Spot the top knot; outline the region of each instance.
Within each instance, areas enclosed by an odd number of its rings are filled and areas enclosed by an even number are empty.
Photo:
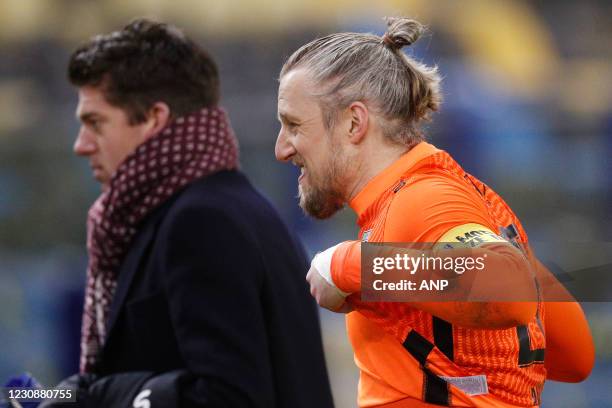
[[[387,31],[382,38],[382,43],[394,51],[398,50],[405,46],[409,46],[418,40],[418,39],[425,30],[425,27],[420,23],[418,21],[402,17],[386,17],[385,19],[388,27]]]

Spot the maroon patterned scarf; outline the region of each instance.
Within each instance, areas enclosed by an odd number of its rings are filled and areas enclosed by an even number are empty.
[[[177,192],[195,180],[225,169],[238,168],[238,145],[226,114],[222,108],[201,109],[203,110],[176,119],[160,132],[140,145],[119,167],[111,180],[109,188],[98,198],[89,211],[87,227],[87,245],[89,257],[82,328],[80,368],[81,373],[93,372],[99,351],[106,335],[106,325],[117,282],[118,270],[138,230],[140,222],[149,214]]]

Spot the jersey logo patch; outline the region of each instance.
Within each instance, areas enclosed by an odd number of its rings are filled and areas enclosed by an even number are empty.
[[[440,378],[451,384],[462,391],[467,395],[472,396],[488,394],[488,387],[487,380],[485,375],[475,375],[477,376],[456,377],[440,376]]]

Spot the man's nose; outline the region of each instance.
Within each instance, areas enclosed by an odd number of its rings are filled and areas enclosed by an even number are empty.
[[[96,147],[95,143],[92,139],[91,136],[84,127],[81,127],[79,131],[78,135],[75,141],[73,148],[74,153],[80,156],[86,156],[90,155],[96,151]]]
[[[290,143],[288,139],[285,135],[282,128],[278,135],[275,146],[275,155],[277,160],[282,161],[288,161],[296,152],[294,146]]]

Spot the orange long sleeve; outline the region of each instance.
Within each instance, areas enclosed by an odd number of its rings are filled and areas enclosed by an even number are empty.
[[[546,336],[546,353],[545,364],[548,379],[565,382],[579,382],[585,380],[593,368],[595,356],[595,351],[589,327],[582,309],[577,302],[545,302],[546,312],[545,318]]]
[[[449,299],[441,297],[439,301],[433,301],[431,293],[420,296],[415,293],[411,300],[411,305],[441,318],[451,323],[465,327],[482,328],[506,328],[528,323],[535,314],[537,307],[537,296],[528,263],[518,250],[508,244],[489,243],[480,248],[443,250],[444,253],[438,252],[437,256],[472,257],[482,257],[486,258],[485,269],[464,274],[457,278],[457,284],[467,283],[469,287],[458,287],[457,290],[462,292],[457,296],[467,301],[444,301]],[[339,289],[348,293],[361,292],[361,241],[348,241],[341,244],[336,250],[332,258],[331,275],[334,282]]]

